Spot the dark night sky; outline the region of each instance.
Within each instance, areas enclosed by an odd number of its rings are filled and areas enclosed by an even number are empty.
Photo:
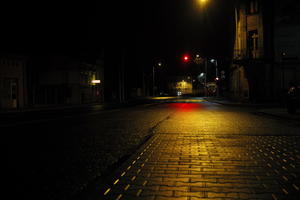
[[[126,47],[128,51],[132,50],[139,60],[144,59],[149,61],[155,58],[164,58],[169,65],[177,65],[180,57],[184,52],[199,53],[206,56],[219,57],[225,57],[229,55],[232,42],[233,11],[231,5],[231,0],[211,0],[205,9],[201,10],[197,9],[194,4],[195,0],[155,0],[151,1],[101,1],[90,3],[83,2],[79,3],[73,2],[68,4],[54,1],[29,4],[28,2],[6,5],[1,6],[5,12],[1,12],[1,52],[54,52],[78,54],[92,54],[102,48]]]
[[[234,24],[232,0],[211,0],[205,8],[201,10],[194,5],[195,0],[155,0],[153,1],[141,1],[137,4],[136,2],[126,2],[121,5],[112,4],[108,10],[114,10],[105,21],[105,27],[110,27],[104,31],[108,34],[107,39],[113,43],[122,44],[126,46],[136,47],[138,52],[137,55],[152,64],[155,59],[163,58],[172,69],[176,68],[180,68],[182,54],[187,53],[193,54],[198,53],[204,56],[223,58],[230,56],[232,45],[233,24]]]

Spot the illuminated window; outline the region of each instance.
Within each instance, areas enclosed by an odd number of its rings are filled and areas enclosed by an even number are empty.
[[[250,0],[248,1],[247,10],[248,14],[254,14],[259,12],[259,5],[258,0]]]

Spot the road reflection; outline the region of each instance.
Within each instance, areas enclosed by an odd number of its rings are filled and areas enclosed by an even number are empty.
[[[181,112],[191,112],[197,110],[203,109],[205,106],[203,104],[197,103],[169,103],[168,106],[173,109],[176,109],[176,111]]]

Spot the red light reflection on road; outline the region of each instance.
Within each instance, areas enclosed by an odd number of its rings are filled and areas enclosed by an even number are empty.
[[[198,109],[203,109],[203,104],[197,103],[172,103],[168,104],[169,107],[178,110],[176,111],[185,112],[189,112],[194,111]]]

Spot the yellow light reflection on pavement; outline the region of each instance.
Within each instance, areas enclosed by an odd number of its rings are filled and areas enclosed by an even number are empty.
[[[196,99],[196,98],[194,99],[190,98],[174,97],[154,97],[150,99],[152,99],[152,100],[160,102],[181,102],[190,103],[188,102],[193,103],[198,103],[205,102],[205,100],[203,99]]]
[[[161,100],[170,99],[174,99],[178,97],[154,97],[150,99],[157,100]]]
[[[125,176],[120,179],[120,185],[116,185],[109,195],[110,199],[117,199],[120,191],[125,199],[132,199],[132,196],[157,200],[168,199],[279,199],[284,195],[288,200],[291,195],[299,192],[299,183],[289,181],[300,174],[294,170],[299,168],[300,153],[299,148],[300,135],[286,137],[281,135],[276,136],[272,134],[282,128],[279,123],[270,136],[265,134],[272,129],[266,130],[267,124],[260,118],[254,117],[248,113],[226,109],[204,103],[203,99],[190,99],[189,104],[181,101],[185,99],[177,98],[171,103],[160,105],[164,108],[174,110],[173,114],[155,128],[155,134],[131,159],[127,164],[135,163]],[[131,188],[123,186],[130,184],[134,186]]]

